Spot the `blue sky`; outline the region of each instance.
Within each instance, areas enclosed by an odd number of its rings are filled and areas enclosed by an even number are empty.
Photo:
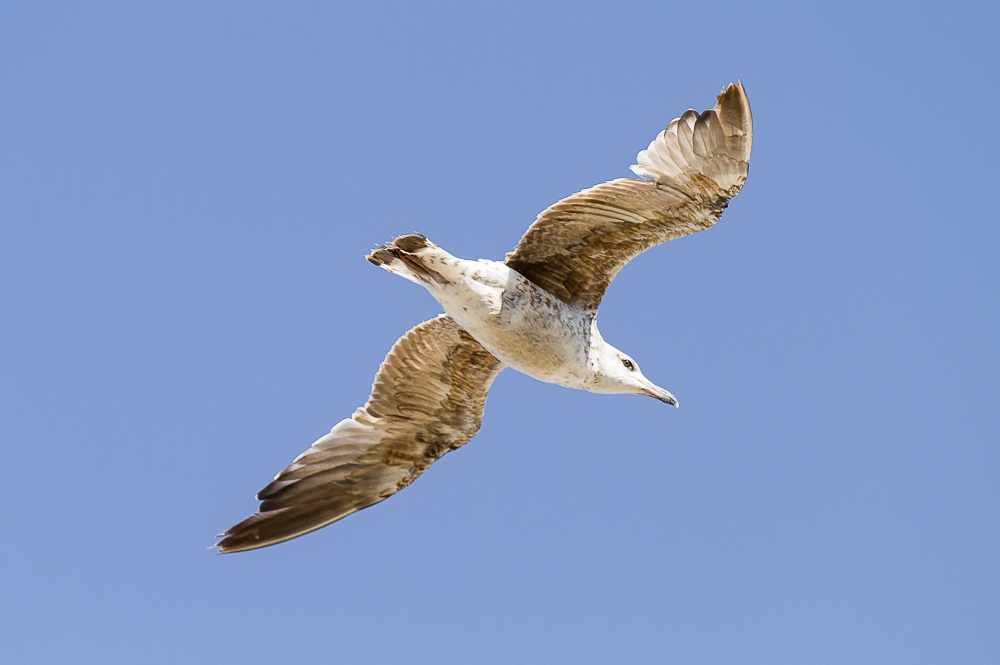
[[[998,173],[998,9],[994,3],[630,3],[546,3],[506,6],[361,3],[8,3],[0,7],[0,435],[4,455],[1,641],[11,662],[193,663],[322,660],[350,663],[995,663],[1000,656],[1000,351],[1000,231],[992,198]],[[679,397],[679,411],[649,399],[569,391],[505,371],[494,385],[481,434],[394,498],[307,537],[262,551],[220,557],[207,549],[216,533],[255,510],[254,493],[306,446],[365,400],[377,365],[400,333],[439,311],[427,293],[362,261],[370,247],[400,234],[420,231],[459,256],[501,258],[545,206],[582,188],[623,175],[652,137],[686,107],[710,108],[720,87],[739,78],[746,84],[756,123],[749,182],[715,228],[648,252],[626,268],[610,289],[599,318],[605,338],[637,358],[647,376]]]

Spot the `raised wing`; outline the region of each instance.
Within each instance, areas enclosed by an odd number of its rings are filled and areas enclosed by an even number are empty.
[[[590,188],[560,201],[541,213],[506,259],[507,265],[565,302],[595,311],[612,279],[627,262],[645,250],[672,239],[708,228],[719,219],[729,200],[739,192],[746,180],[752,143],[752,121],[749,103],[741,83],[730,85],[719,94],[715,108],[699,114],[690,109],[669,124],[638,156],[632,171],[647,180],[618,179]]]
[[[445,314],[415,326],[396,342],[377,373],[369,401],[312,445],[257,494],[260,505],[257,513],[224,532],[216,546],[224,553],[253,549],[279,543],[315,530],[380,501],[408,485],[439,457],[469,441],[481,426],[486,397],[491,384],[504,365]]]

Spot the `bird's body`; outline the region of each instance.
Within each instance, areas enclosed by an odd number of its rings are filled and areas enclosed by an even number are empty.
[[[705,229],[715,223],[746,180],[752,143],[751,109],[740,83],[723,89],[714,108],[699,115],[691,109],[670,123],[638,157],[633,170],[645,180],[617,179],[575,194],[543,211],[504,261],[458,259],[420,235],[403,236],[372,252],[367,260],[426,288],[447,313],[413,327],[393,346],[377,374],[368,402],[314,443],[256,496],[261,502],[257,513],[223,533],[218,546],[222,552],[242,551],[278,543],[319,528],[384,499],[408,485],[439,457],[467,442],[480,428],[487,392],[498,373],[508,366],[539,380],[598,393],[644,394],[676,406],[676,398],[644,376],[633,359],[604,341],[597,327],[596,312],[607,287],[620,269],[639,253],[669,240]]]
[[[484,259],[473,261],[455,257],[420,236],[406,236],[396,240],[390,248],[373,252],[368,260],[427,288],[448,315],[505,365],[539,380],[568,387],[585,389],[593,380],[588,366],[595,315],[561,301],[501,262]]]

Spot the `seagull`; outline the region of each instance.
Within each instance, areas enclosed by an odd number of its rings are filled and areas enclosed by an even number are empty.
[[[460,259],[420,235],[402,236],[368,254],[367,261],[426,288],[446,312],[411,329],[394,344],[377,373],[368,402],[316,441],[257,494],[258,512],[222,533],[216,547],[223,554],[273,545],[309,533],[381,501],[409,485],[437,459],[469,441],[481,427],[487,393],[498,374],[507,366],[542,381],[597,393],[646,395],[677,407],[677,398],[645,377],[634,359],[605,341],[595,321],[599,304],[612,279],[626,263],[649,248],[712,226],[746,181],[752,142],[752,117],[745,90],[739,81],[721,90],[714,108],[700,114],[690,109],[671,122],[638,156],[632,171],[642,179],[615,179],[565,198],[541,213],[504,261]]]

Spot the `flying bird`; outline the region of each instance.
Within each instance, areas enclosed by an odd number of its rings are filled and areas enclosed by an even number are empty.
[[[676,407],[676,397],[644,376],[635,360],[603,339],[595,321],[599,304],[612,279],[626,263],[652,246],[711,227],[746,181],[752,142],[752,113],[741,82],[723,88],[714,108],[700,114],[690,109],[671,122],[638,156],[632,171],[643,179],[621,178],[576,193],[543,211],[503,261],[460,259],[420,235],[401,236],[365,257],[375,265],[426,288],[446,312],[411,329],[394,344],[377,373],[368,402],[309,447],[257,494],[258,512],[222,533],[216,546],[224,553],[260,548],[301,536],[385,499],[411,483],[438,458],[468,442],[481,426],[487,393],[497,374],[507,366],[544,382],[595,392],[648,395]]]

